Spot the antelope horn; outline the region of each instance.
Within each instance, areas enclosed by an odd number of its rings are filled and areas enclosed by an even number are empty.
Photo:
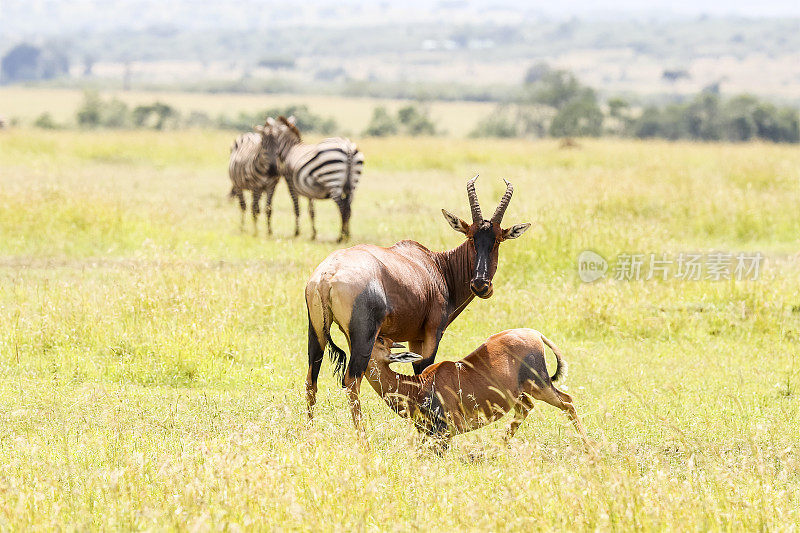
[[[513,193],[513,185],[509,181],[504,178],[504,182],[506,183],[506,190],[491,220],[494,223],[500,224],[503,218],[506,208],[507,208]]]
[[[483,220],[483,219],[475,188],[474,183],[478,177],[477,173],[476,176],[467,182],[467,186],[466,186],[473,220],[473,224],[480,224]]]

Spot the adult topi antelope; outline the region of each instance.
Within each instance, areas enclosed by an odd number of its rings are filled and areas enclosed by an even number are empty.
[[[400,341],[409,341],[411,350],[422,355],[422,359],[414,364],[415,373],[419,373],[433,362],[444,330],[476,296],[487,299],[493,294],[492,280],[497,268],[499,246],[503,241],[520,237],[531,224],[518,224],[503,230],[500,225],[513,193],[513,186],[506,180],[506,190],[491,219],[483,219],[475,190],[476,176],[466,184],[472,215],[471,224],[444,210],[443,214],[453,229],[465,235],[466,241],[449,251],[432,252],[417,242],[406,240],[387,248],[371,245],[359,245],[332,253],[317,267],[306,286],[305,295],[308,312],[308,368],[306,387],[309,419],[313,417],[318,375],[326,346],[348,392],[354,424],[361,430],[361,413],[359,399],[360,384],[378,334]],[[344,351],[332,342],[329,329],[335,322],[344,334],[350,349],[349,362]]]
[[[388,366],[393,362],[408,362],[418,360],[421,356],[408,352],[392,354],[391,348],[404,348],[390,339],[380,336],[376,340],[366,373],[367,381],[392,409],[402,416],[411,418],[419,430],[433,439],[439,452],[446,449],[452,436],[477,429],[500,418],[511,410],[515,411],[514,418],[506,434],[506,441],[512,437],[533,406],[533,400],[538,399],[565,411],[586,445],[591,449],[587,436],[569,395],[557,389],[553,384],[564,373],[565,365],[562,354],[552,342],[535,330],[522,328],[504,331],[490,337],[469,355],[457,362],[447,361],[430,366],[416,377],[396,373]],[[548,373],[545,361],[545,344],[556,356],[557,366],[552,378]]]

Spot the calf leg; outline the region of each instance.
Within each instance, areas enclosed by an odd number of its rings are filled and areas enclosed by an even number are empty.
[[[528,415],[533,406],[533,401],[531,397],[526,394],[522,394],[517,400],[517,402],[514,407],[514,417],[508,429],[504,438],[504,439],[507,444],[514,435],[519,427]]]
[[[572,422],[587,447],[592,449],[587,435],[575,408],[572,402],[571,396],[558,390],[554,386],[550,385],[549,387],[542,389],[535,387],[531,394],[536,398],[561,409],[565,412]]]

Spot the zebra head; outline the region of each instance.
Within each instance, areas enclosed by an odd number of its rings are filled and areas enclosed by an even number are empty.
[[[261,149],[262,157],[265,157],[268,163],[267,173],[270,178],[278,177],[279,173],[279,167],[280,147],[278,130],[279,126],[272,117],[268,117],[263,126],[259,125],[254,128],[256,132],[261,135]]]
[[[302,143],[302,138],[299,130],[296,125],[296,119],[293,115],[289,117],[279,116],[275,128],[279,139],[279,152],[284,159],[293,146]]]

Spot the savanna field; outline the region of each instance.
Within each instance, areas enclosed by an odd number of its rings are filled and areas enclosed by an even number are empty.
[[[580,148],[560,149],[556,140],[358,139],[367,163],[353,206],[352,242],[388,245],[408,237],[439,251],[462,242],[439,213],[443,207],[467,219],[466,180],[480,172],[477,189],[485,211],[494,209],[508,178],[516,187],[504,224],[535,223],[520,239],[502,244],[493,298],[474,301],[444,334],[437,360],[462,358],[493,333],[516,326],[537,328],[561,347],[571,367],[565,384],[599,452],[587,454],[564,414],[539,401],[507,449],[501,438],[509,419],[457,438],[442,459],[421,448],[414,426],[392,413],[368,386],[361,387],[370,450],[360,447],[344,393],[332,376],[330,361],[323,363],[315,422],[305,418],[306,314],[302,288],[313,270],[337,245],[339,215],[331,201],[316,203],[320,241],[310,242],[306,202],[302,200],[302,237],[292,239],[293,219],[285,183],[275,192],[274,237],[266,238],[263,214],[255,238],[248,215],[245,234],[239,232],[239,206],[227,200],[230,132],[43,131],[21,128],[0,133],[0,529],[219,529],[452,531],[457,530],[788,530],[800,523],[800,365],[797,359],[800,322],[800,156],[797,146],[580,140]],[[588,248],[611,260],[620,253],[761,252],[767,258],[757,281],[615,281],[612,275],[588,285],[578,279],[576,257]]]

